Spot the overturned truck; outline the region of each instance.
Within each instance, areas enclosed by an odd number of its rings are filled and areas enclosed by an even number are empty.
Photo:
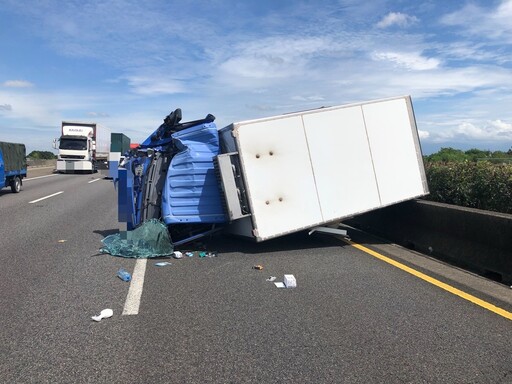
[[[118,183],[119,221],[126,222],[130,230],[151,219],[159,219],[166,224],[175,246],[221,229],[257,241],[262,241],[298,231],[338,222],[358,214],[429,194],[411,98],[405,96],[393,98],[311,110],[234,123],[218,130],[212,114],[204,119],[183,123],[180,109],[174,110],[164,121],[126,160],[125,168],[120,170]]]

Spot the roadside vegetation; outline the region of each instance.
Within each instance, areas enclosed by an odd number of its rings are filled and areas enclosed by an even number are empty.
[[[493,152],[474,149],[463,151],[450,148],[443,148],[438,152],[425,157],[425,165],[430,194],[426,199],[439,202],[467,207],[512,214],[512,147],[508,152],[498,151]]]
[[[26,158],[27,166],[30,167],[53,166],[55,165],[55,161],[57,157],[54,153],[47,151],[32,151]]]
[[[57,156],[53,153],[49,151],[32,151],[27,157],[27,158],[37,160],[52,160],[57,158]]]

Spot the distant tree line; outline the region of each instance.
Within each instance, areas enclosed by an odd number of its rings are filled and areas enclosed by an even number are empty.
[[[442,148],[437,152],[425,157],[426,162],[458,162],[469,161],[473,162],[482,161],[489,161],[494,163],[502,161],[504,162],[508,162],[512,161],[512,148],[506,152],[502,151],[495,151],[472,149],[465,151],[460,150],[448,147],[449,148]]]
[[[56,159],[57,157],[55,154],[49,151],[32,151],[27,157],[31,159],[35,159],[48,160]]]
[[[512,147],[508,152],[498,151],[485,151],[473,149],[464,152],[451,148],[443,148],[438,152],[425,157],[425,166],[427,179],[430,191],[430,195],[425,199],[467,207],[488,210],[512,214]]]

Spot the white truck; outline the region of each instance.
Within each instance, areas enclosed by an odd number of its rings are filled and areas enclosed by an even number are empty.
[[[56,171],[64,173],[70,173],[83,172],[92,173],[100,169],[105,168],[110,148],[111,132],[107,127],[94,123],[75,122],[63,121],[61,125],[61,137],[54,140],[54,148],[57,148],[57,141],[59,150]]]
[[[404,96],[392,98],[292,113],[273,117],[237,122],[217,131],[212,114],[195,122],[181,123],[181,109],[171,113],[160,127],[142,143],[138,153],[128,161],[126,169],[120,172],[119,195],[119,218],[133,228],[150,219],[160,219],[167,225],[175,246],[220,227],[230,232],[259,242],[298,231],[331,224],[361,213],[429,194],[411,98]]]

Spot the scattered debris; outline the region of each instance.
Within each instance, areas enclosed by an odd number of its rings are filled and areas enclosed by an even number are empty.
[[[209,257],[209,258],[218,256],[216,252],[210,252],[200,251],[202,252],[198,252],[200,253],[198,254],[200,258]]]
[[[101,311],[99,315],[90,317],[93,318],[91,319],[97,322],[101,321],[104,318],[109,318],[113,316],[113,310],[111,309],[105,309]]]
[[[263,270],[263,266],[261,265],[255,265],[254,264],[253,269],[259,270]]]
[[[173,265],[169,262],[165,261],[166,262],[158,262],[154,264],[154,265],[158,267],[162,267],[170,265]]]
[[[62,240],[58,240],[58,243],[64,243],[68,240],[60,239]]]
[[[294,288],[297,286],[295,277],[294,276],[294,275],[289,274],[285,274],[284,277],[284,284],[286,287],[287,288]]]
[[[117,276],[122,280],[126,282],[128,282],[131,280],[131,276],[129,272],[122,268],[120,268],[117,272]]]
[[[187,252],[184,254],[188,257],[193,257],[194,255],[194,253],[192,252]]]
[[[179,259],[183,258],[183,253],[179,251],[174,251],[172,255],[175,259]]]
[[[294,275],[289,274],[285,274],[284,277],[284,281],[282,282],[274,282],[275,286],[278,288],[296,288],[296,280],[294,276]],[[275,280],[275,277],[271,276],[267,281],[271,281]]]

